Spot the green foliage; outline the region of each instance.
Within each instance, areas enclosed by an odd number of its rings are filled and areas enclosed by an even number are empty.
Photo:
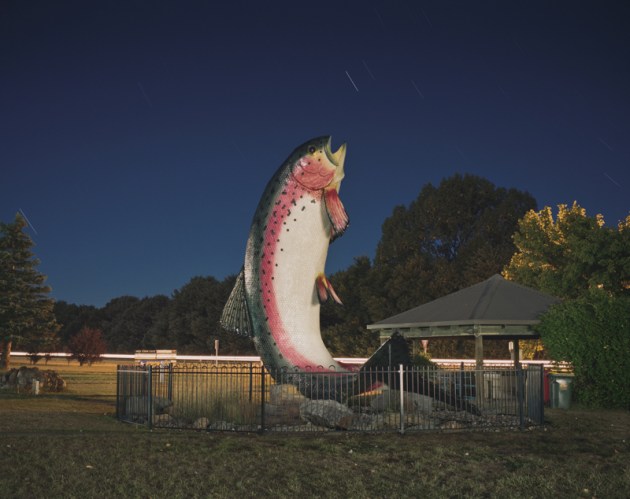
[[[349,269],[333,274],[330,279],[345,305],[341,308],[328,305],[322,308],[323,339],[335,355],[369,356],[378,346],[378,337],[364,330],[366,325],[477,283],[499,272],[509,261],[515,249],[511,239],[520,217],[537,205],[531,195],[512,189],[497,188],[485,179],[470,175],[455,175],[442,181],[438,187],[428,184],[424,186],[416,200],[409,207],[397,206],[382,227],[382,236],[373,266],[367,257],[358,258]],[[464,349],[464,343],[454,340],[440,343],[442,356],[451,356]]]
[[[216,338],[220,341],[220,354],[245,354],[254,352],[253,344],[250,339],[223,330],[219,324],[220,316],[234,284],[235,277],[228,277],[223,281],[219,281],[212,277],[194,277],[190,282],[175,292],[164,316],[160,317],[161,322],[158,327],[153,329],[153,342],[157,348],[175,348],[181,353],[214,353],[214,342]]]
[[[18,213],[13,223],[0,223],[0,348],[2,352],[0,367],[8,368],[9,356],[13,344],[27,348],[29,352],[43,351],[50,348],[54,344],[58,327],[53,312],[53,300],[47,296],[51,289],[44,284],[46,277],[37,270],[39,263],[32,252],[33,242],[24,231],[28,222]]]
[[[575,375],[575,388],[580,400],[588,404],[605,408],[621,408],[630,409],[630,296],[612,296],[604,291],[596,289],[577,299],[566,301],[554,307],[543,316],[538,328],[547,351],[552,359],[572,362]]]
[[[71,354],[71,359],[77,360],[82,367],[86,363],[91,366],[95,362],[101,361],[101,355],[107,352],[107,346],[102,337],[102,332],[98,329],[84,327],[75,335],[71,338],[68,344],[68,348]]]
[[[520,218],[536,205],[531,195],[514,189],[497,188],[488,180],[472,175],[455,175],[442,181],[438,187],[428,184],[424,186],[416,200],[407,208],[399,206],[394,211],[393,215],[384,222],[382,238],[378,246],[374,267],[382,287],[381,292],[389,306],[382,318],[422,304],[481,281],[501,271],[514,252],[514,246],[511,239]]]
[[[575,202],[570,209],[565,205],[559,205],[555,221],[551,208],[547,206],[539,212],[530,211],[519,221],[518,230],[514,235],[514,240],[517,250],[504,270],[504,277],[562,298],[575,298],[594,288],[602,288],[616,295],[630,295],[630,216],[615,229],[606,227],[602,216],[588,217],[584,209]]]

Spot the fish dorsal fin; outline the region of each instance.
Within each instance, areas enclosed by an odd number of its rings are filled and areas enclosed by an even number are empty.
[[[237,278],[233,289],[224,307],[220,321],[221,326],[226,330],[235,332],[238,334],[246,336],[252,335],[252,329],[250,316],[245,293],[245,285],[244,270],[241,270]]]

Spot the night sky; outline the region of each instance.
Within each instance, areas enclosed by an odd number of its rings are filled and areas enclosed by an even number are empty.
[[[346,175],[340,194],[351,221],[348,231],[329,248],[328,274],[348,267],[358,255],[373,257],[383,222],[397,205],[411,203],[424,185],[458,173],[477,174],[499,186],[529,191],[541,207],[577,201],[593,216],[600,212],[611,227],[630,213],[630,11],[628,2],[510,2],[388,1],[330,2],[44,1],[2,0],[0,10],[0,220],[10,222],[21,209],[33,227],[27,229],[56,299],[101,306],[114,297],[169,295],[196,275],[222,277],[239,272],[252,216],[266,182],[294,148],[314,136],[333,135],[333,149],[347,142]]]

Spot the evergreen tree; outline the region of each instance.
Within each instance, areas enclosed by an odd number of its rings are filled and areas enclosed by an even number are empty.
[[[34,244],[31,239],[24,231],[28,223],[19,212],[13,223],[0,223],[0,330],[1,348],[0,367],[5,369],[9,367],[11,349],[14,344],[22,346],[31,351],[49,349],[56,338],[58,327],[53,312],[54,301],[48,296],[52,288],[45,285],[46,276],[37,271],[38,262],[31,250]]]

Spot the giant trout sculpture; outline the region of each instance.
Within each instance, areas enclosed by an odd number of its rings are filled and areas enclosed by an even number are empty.
[[[341,400],[382,383],[383,368],[410,363],[409,348],[404,338],[396,334],[376,351],[361,368],[361,374],[350,373],[332,357],[323,342],[320,329],[320,304],[330,299],[342,303],[323,272],[330,242],[340,236],[348,226],[349,220],[338,193],[344,174],[345,144],[333,153],[330,137],[317,137],[297,147],[275,173],[265,188],[254,215],[246,247],[245,262],[223,311],[220,323],[225,329],[252,336],[257,350],[266,368],[274,378],[282,377],[281,381],[295,384],[303,394],[309,397]],[[417,390],[454,405],[458,402],[453,395],[444,392],[429,382],[411,384]],[[398,377],[394,375],[392,388],[398,387]],[[373,371],[376,366],[382,370]]]
[[[331,149],[330,137],[320,137],[309,141],[295,149],[275,173],[267,185],[255,212],[247,243],[244,265],[224,310],[221,321],[224,328],[252,336],[259,354],[268,370],[319,371],[341,370],[341,366],[334,360],[322,341],[320,326],[320,302],[330,299],[340,303],[339,298],[323,273],[330,242],[342,234],[348,225],[348,218],[338,194],[344,174],[345,143],[335,153]]]

